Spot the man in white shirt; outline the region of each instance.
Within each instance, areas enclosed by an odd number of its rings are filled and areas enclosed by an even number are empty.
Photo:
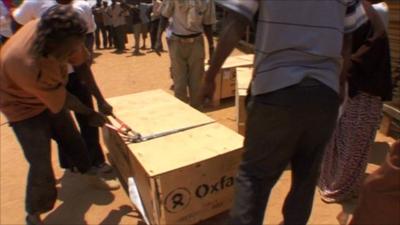
[[[109,48],[112,48],[114,44],[114,40],[113,39],[114,37],[112,23],[112,19],[107,13],[108,8],[109,6],[107,1],[104,1],[103,4],[103,12],[102,10],[104,24],[106,28],[107,32],[108,41],[109,45]]]
[[[88,28],[85,46],[89,49],[92,48],[94,39],[93,34],[96,28],[94,19],[91,8],[87,2],[82,0],[25,0],[13,13],[13,17],[19,25],[24,25],[30,21],[40,18],[49,8],[58,4],[67,5],[69,3],[85,22]],[[108,115],[112,114],[112,107],[108,104],[98,88],[90,68],[90,61],[79,66],[69,68],[69,80],[67,85],[67,89],[89,108],[94,109],[92,95],[95,97],[100,111],[105,114]],[[105,163],[105,158],[99,140],[99,132],[98,128],[93,127],[88,124],[88,118],[84,115],[76,113],[76,117],[79,124],[82,136],[86,143],[92,162],[92,166],[102,171],[109,172],[112,168]],[[74,170],[74,166],[68,158],[62,152],[63,146],[59,146],[60,162],[62,168]]]
[[[74,9],[81,17],[85,21],[88,28],[87,35],[87,40],[86,45],[91,54],[93,53],[94,35],[95,29],[96,31],[96,26],[90,5],[86,1],[80,0],[25,0],[13,13],[13,17],[18,24],[23,25],[27,23],[32,20],[39,18],[46,10],[53,6],[57,4],[71,4]]]
[[[0,1],[0,46],[4,44],[8,38],[10,38],[12,34],[11,23],[12,20],[11,19],[10,12],[6,5],[2,2],[4,1]]]
[[[159,54],[161,50],[161,36],[167,25],[170,18],[172,18],[172,22],[170,26],[172,33],[170,40],[170,47],[171,61],[173,73],[175,97],[190,104],[193,108],[201,108],[201,103],[199,100],[200,88],[204,73],[205,49],[203,33],[208,40],[210,51],[209,51],[212,56],[213,48],[212,25],[216,23],[216,13],[214,0],[202,0],[184,1],[164,0],[161,7],[161,12],[160,29],[157,36],[157,43],[155,47],[156,52]]]
[[[129,15],[129,13],[128,9],[124,8],[123,5],[115,0],[112,0],[112,2],[111,6],[107,8],[107,13],[112,19],[113,30],[114,36],[114,42],[116,49],[116,53],[120,54],[124,52],[125,50],[125,38],[126,34],[125,29],[126,23],[126,19],[125,17]]]

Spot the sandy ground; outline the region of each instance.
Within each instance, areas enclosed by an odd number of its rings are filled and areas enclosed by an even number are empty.
[[[54,210],[43,216],[45,224],[100,224],[104,225],[119,224],[144,224],[134,207],[131,203],[123,189],[111,192],[95,190],[87,186],[79,176],[66,173],[59,169],[56,151],[53,151],[53,162],[55,174],[58,180],[57,185],[59,192],[58,199]],[[133,56],[129,53],[119,55],[113,54],[111,50],[98,50],[96,54],[96,59],[93,68],[98,83],[106,97],[119,96],[154,89],[162,89],[168,91],[171,84],[169,76],[169,58],[167,53],[159,57],[154,53],[143,56]],[[0,195],[0,225],[24,224],[24,200],[27,170],[27,165],[19,145],[11,129],[6,125],[2,125],[0,143],[1,152],[0,169],[1,174],[0,186],[1,190]],[[277,224],[282,220],[281,209],[284,198],[290,186],[290,172],[286,171],[276,185],[272,193],[267,211],[266,224]],[[308,224],[338,224],[336,216],[343,207],[337,204],[324,204],[316,193],[313,213]],[[234,112],[234,100],[228,100],[223,103],[221,107],[207,114],[231,129],[235,129]],[[371,153],[371,159],[368,171],[375,169],[381,162],[393,139],[378,134],[376,142]],[[223,215],[202,224],[220,224],[227,216]],[[351,210],[353,204],[347,204],[345,210]],[[126,47],[132,48],[131,39]],[[238,50],[233,54],[241,54]],[[1,122],[6,122],[2,117]]]

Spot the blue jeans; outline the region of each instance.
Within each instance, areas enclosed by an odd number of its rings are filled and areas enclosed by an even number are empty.
[[[334,91],[315,80],[307,80],[297,85],[270,93],[253,97],[252,96],[248,104],[248,116],[244,155],[241,163],[236,181],[234,205],[231,211],[230,225],[263,225],[264,214],[271,190],[287,166],[291,163],[292,175],[292,185],[289,193],[286,198],[283,209],[284,219],[284,224],[306,224],[311,212],[315,188],[319,173],[320,166],[325,147],[332,134],[336,121],[339,104],[339,97]]]
[[[21,121],[9,124],[13,129],[19,142],[22,147],[24,155],[29,164],[29,169],[25,203],[26,210],[29,214],[44,213],[53,209],[57,196],[55,178],[51,161],[51,139],[64,146],[63,151],[67,155],[73,160],[74,164],[82,174],[89,170],[90,164],[85,144],[68,111],[64,110],[57,114],[53,114],[46,111],[37,116]]]

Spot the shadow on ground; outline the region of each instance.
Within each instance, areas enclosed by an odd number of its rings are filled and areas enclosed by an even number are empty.
[[[108,191],[94,189],[87,184],[81,175],[66,172],[58,182],[58,198],[62,203],[46,216],[44,220],[44,224],[61,224],[70,225],[75,224],[84,225],[88,225],[85,216],[91,207],[95,205],[100,206],[106,206],[113,202],[115,198],[113,193]],[[140,218],[140,214],[130,205],[122,205],[117,209],[113,209],[106,215],[102,214],[98,216],[103,218],[99,224],[102,225],[112,225],[119,224],[122,218],[126,216]],[[111,174],[105,177],[109,179],[116,177],[115,174]],[[139,221],[138,225],[144,225],[144,223]]]
[[[203,113],[209,113],[220,110],[232,107],[236,106],[235,105],[235,101],[234,97],[230,97],[232,98],[221,99],[220,105],[218,106],[213,106],[207,107],[202,110]]]

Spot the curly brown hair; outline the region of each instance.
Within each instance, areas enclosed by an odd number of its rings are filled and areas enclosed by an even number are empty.
[[[51,52],[51,48],[49,46],[56,44],[61,44],[68,39],[73,38],[84,38],[87,32],[87,27],[85,22],[73,8],[69,5],[55,5],[47,10],[42,16],[39,23],[37,28],[37,32],[32,49],[31,49],[33,54],[38,57],[45,57]]]

